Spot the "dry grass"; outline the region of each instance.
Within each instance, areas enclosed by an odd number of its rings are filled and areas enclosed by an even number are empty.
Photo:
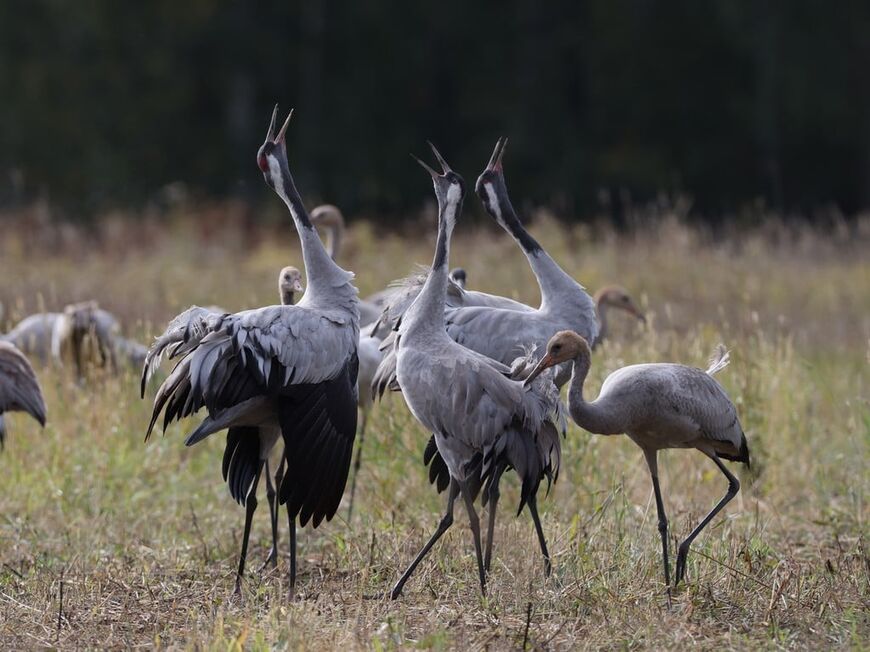
[[[866,648],[870,643],[870,555],[867,550],[870,419],[870,272],[867,223],[824,233],[765,225],[746,233],[712,236],[662,216],[630,237],[602,229],[579,228],[567,233],[545,218],[533,230],[566,268],[591,288],[616,280],[638,295],[652,316],[651,327],[640,333],[628,322],[614,324],[614,337],[594,360],[591,395],[607,373],[627,362],[665,360],[701,365],[716,341],[731,346],[733,363],[720,377],[738,405],[754,457],[753,475],[740,471],[744,490],[696,542],[689,560],[689,583],[675,594],[671,609],[663,592],[654,502],[642,455],[626,438],[593,437],[572,426],[565,443],[562,476],[542,505],[544,526],[554,553],[554,576],[545,582],[529,517],[513,518],[518,488],[506,480],[489,596],[480,598],[470,537],[463,515],[395,602],[372,597],[387,591],[437,523],[443,500],[427,483],[420,459],[426,436],[395,395],[372,413],[354,523],[339,519],[300,536],[300,597],[286,601],[286,557],[276,571],[256,572],[270,538],[265,504],[255,520],[251,569],[243,601],[230,599],[244,513],[230,499],[220,477],[221,437],[185,450],[180,426],[143,446],[150,403],[138,399],[136,374],[78,385],[60,369],[39,370],[49,408],[49,424],[43,432],[23,416],[10,417],[11,436],[0,463],[0,648],[161,646],[177,648],[520,648],[658,648],[694,644],[706,648]],[[219,209],[207,209],[197,220],[105,222],[89,246],[82,233],[23,220],[0,244],[0,296],[7,319],[72,300],[95,298],[122,317],[132,334],[143,338],[191,302],[236,309],[274,302],[276,270],[299,259],[296,237],[284,227],[249,232]],[[504,233],[467,226],[459,227],[453,261],[467,267],[471,285],[535,302],[537,290],[524,260]],[[674,536],[683,536],[727,488],[719,472],[700,454],[675,451],[663,455],[663,485]],[[357,270],[363,295],[430,257],[431,232],[377,242],[370,227],[360,223],[351,232],[344,265]]]

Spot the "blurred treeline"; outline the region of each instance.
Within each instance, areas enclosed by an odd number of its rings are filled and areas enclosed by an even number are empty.
[[[195,197],[241,197],[253,204],[268,197],[254,161],[274,102],[297,109],[288,139],[292,169],[306,198],[338,202],[349,212],[393,217],[422,204],[430,189],[407,153],[427,154],[424,139],[433,139],[471,186],[500,134],[511,137],[506,172],[513,196],[580,217],[603,205],[615,206],[629,196],[639,202],[663,192],[692,196],[698,213],[712,217],[760,204],[786,214],[834,206],[848,214],[870,206],[870,1],[782,0],[594,0],[470,2],[218,1],[11,0],[0,5],[0,208],[44,198],[69,215],[84,218],[107,208],[136,208],[159,199],[166,185],[180,181]]]

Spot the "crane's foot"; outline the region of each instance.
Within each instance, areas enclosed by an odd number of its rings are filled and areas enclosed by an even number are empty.
[[[268,556],[258,571],[262,573],[271,563],[272,568],[277,568],[277,560],[278,554],[276,548],[273,547],[270,552]]]

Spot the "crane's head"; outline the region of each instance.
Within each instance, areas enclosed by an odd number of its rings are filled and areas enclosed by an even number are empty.
[[[458,208],[464,198],[465,188],[464,181],[461,176],[452,170],[446,161],[430,141],[429,145],[442,169],[441,174],[415,156],[411,155],[421,166],[429,172],[432,177],[435,192],[439,205],[442,210],[451,205]],[[454,218],[459,213],[458,209],[453,211]]]
[[[288,293],[304,292],[304,287],[302,281],[302,275],[299,269],[293,266],[288,266],[283,268],[279,274],[279,289],[283,297]]]
[[[285,135],[293,110],[289,113],[283,125],[276,135],[275,131],[278,108],[276,103],[271,119],[265,142],[260,148],[257,155],[257,163],[264,176],[266,183],[280,194],[283,190],[285,175],[289,177],[289,171],[286,152]]]
[[[645,323],[646,319],[642,310],[638,307],[625,289],[620,286],[612,285],[600,289],[595,295],[596,305],[600,308],[605,306],[624,311]]]
[[[591,359],[591,349],[587,341],[576,332],[567,330],[558,332],[548,341],[546,352],[524,382],[525,387],[530,385],[532,381],[546,369],[562,363],[580,358]]]
[[[467,280],[467,275],[465,270],[461,267],[457,267],[450,271],[449,275],[452,281],[457,285],[464,290],[466,286]]]
[[[477,180],[475,190],[488,212],[492,215],[500,216],[500,212],[498,203],[501,198],[507,196],[507,191],[503,171],[502,161],[508,140],[506,137],[500,137],[497,142],[488,164]]]

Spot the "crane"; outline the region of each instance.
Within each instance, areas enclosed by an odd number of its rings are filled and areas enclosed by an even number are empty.
[[[548,573],[550,568],[550,559],[537,510],[536,494],[542,478],[555,479],[560,461],[560,443],[558,429],[560,406],[558,391],[550,379],[543,379],[526,389],[521,382],[509,379],[510,368],[458,344],[446,334],[444,319],[445,295],[447,287],[450,237],[460,213],[464,194],[464,183],[430,142],[431,148],[442,169],[440,173],[418,159],[419,163],[431,174],[439,209],[439,227],[432,270],[416,299],[404,315],[396,335],[396,372],[404,399],[416,419],[434,434],[435,444],[449,472],[449,486],[446,511],[435,532],[392,589],[391,598],[396,599],[416,567],[452,523],[455,499],[461,494],[468,513],[475,546],[481,591],[485,593],[499,478],[509,466],[516,470],[523,483],[519,511],[527,504],[533,520]],[[473,502],[482,489],[484,503],[489,501],[490,519],[486,558],[482,551],[479,519]]]
[[[686,560],[691,543],[713,518],[739,491],[740,483],[724,464],[723,459],[750,464],[749,447],[733,403],[713,375],[729,364],[729,353],[720,346],[706,371],[680,364],[658,363],[632,365],[617,369],[606,378],[596,400],[588,403],[583,396],[583,386],[591,364],[591,350],[587,341],[577,333],[566,331],[555,334],[548,344],[546,351],[526,381],[531,383],[544,369],[570,361],[573,369],[568,406],[571,417],[579,426],[594,434],[609,435],[624,433],[642,449],[651,475],[659,521],[665,582],[670,587],[667,534],[668,525],[658,478],[657,455],[660,450],[674,448],[695,448],[711,459],[729,481],[727,493],[678,547],[674,586],[685,578]]]
[[[357,422],[357,388],[359,321],[357,290],[352,282],[353,274],[340,268],[326,252],[305,208],[288,166],[285,135],[293,111],[276,134],[277,105],[264,142],[257,154],[257,162],[266,182],[287,205],[301,242],[307,281],[304,297],[294,306],[272,306],[219,316],[196,306],[172,321],[182,333],[151,357],[157,362],[164,351],[181,359],[158,390],[146,438],[163,412],[163,426],[205,408],[209,414],[187,439],[190,444],[228,427],[228,448],[233,454],[224,456],[224,473],[233,496],[246,506],[245,526],[236,584],[237,593],[244,568],[252,518],[257,505],[256,486],[264,463],[263,450],[271,450],[276,424],[285,448],[286,468],[278,492],[279,503],[286,504],[291,533],[290,589],[293,594],[296,578],[296,525],[317,527],[323,520],[331,520],[339,505],[346,483]],[[146,365],[143,384],[149,373]]]

